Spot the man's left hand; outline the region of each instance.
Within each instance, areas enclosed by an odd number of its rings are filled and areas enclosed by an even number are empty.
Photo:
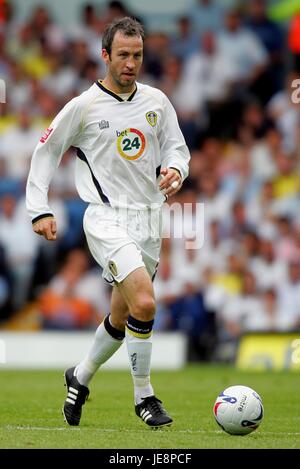
[[[180,189],[182,185],[182,179],[179,170],[177,170],[173,168],[162,168],[160,173],[162,177],[162,179],[159,184],[159,188],[162,192],[162,193],[168,197],[172,196],[177,193]],[[174,186],[176,187],[172,187],[172,183]]]

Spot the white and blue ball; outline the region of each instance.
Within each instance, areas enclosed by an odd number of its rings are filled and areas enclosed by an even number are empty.
[[[213,408],[214,415],[217,423],[224,431],[232,435],[245,435],[250,433],[257,429],[263,419],[264,411],[262,400],[260,396],[252,389],[246,386],[240,385],[235,385],[227,388],[218,395]]]

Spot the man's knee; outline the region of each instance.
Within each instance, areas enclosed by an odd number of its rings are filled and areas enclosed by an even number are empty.
[[[154,298],[153,297],[149,295],[150,296],[142,296],[136,299],[134,303],[131,308],[130,314],[135,318],[141,321],[149,321],[153,319],[155,314],[156,307]]]

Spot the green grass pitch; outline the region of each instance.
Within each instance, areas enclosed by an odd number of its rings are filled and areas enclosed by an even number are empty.
[[[280,372],[251,373],[238,371],[231,367],[208,365],[193,365],[179,371],[152,372],[152,382],[158,395],[174,419],[174,423],[171,428],[153,431],[135,416],[133,405],[131,374],[125,371],[99,371],[90,386],[91,396],[84,408],[80,427],[68,427],[62,420],[61,409],[65,396],[62,371],[0,371],[1,392],[0,441],[0,448],[108,448],[112,449],[139,448],[161,449],[208,448],[248,449],[261,448],[300,448],[300,412],[299,397],[300,377],[298,373]],[[213,417],[212,408],[217,395],[225,388],[235,384],[242,384],[254,388],[262,397],[265,410],[264,420],[258,430],[247,436],[231,436],[219,429]]]

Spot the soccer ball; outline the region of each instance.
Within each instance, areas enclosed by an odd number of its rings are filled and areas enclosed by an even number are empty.
[[[214,415],[217,423],[224,431],[232,435],[245,435],[250,433],[257,429],[261,422],[262,422],[264,411],[261,397],[252,389],[246,386],[236,385],[227,388],[218,395],[213,408]]]

